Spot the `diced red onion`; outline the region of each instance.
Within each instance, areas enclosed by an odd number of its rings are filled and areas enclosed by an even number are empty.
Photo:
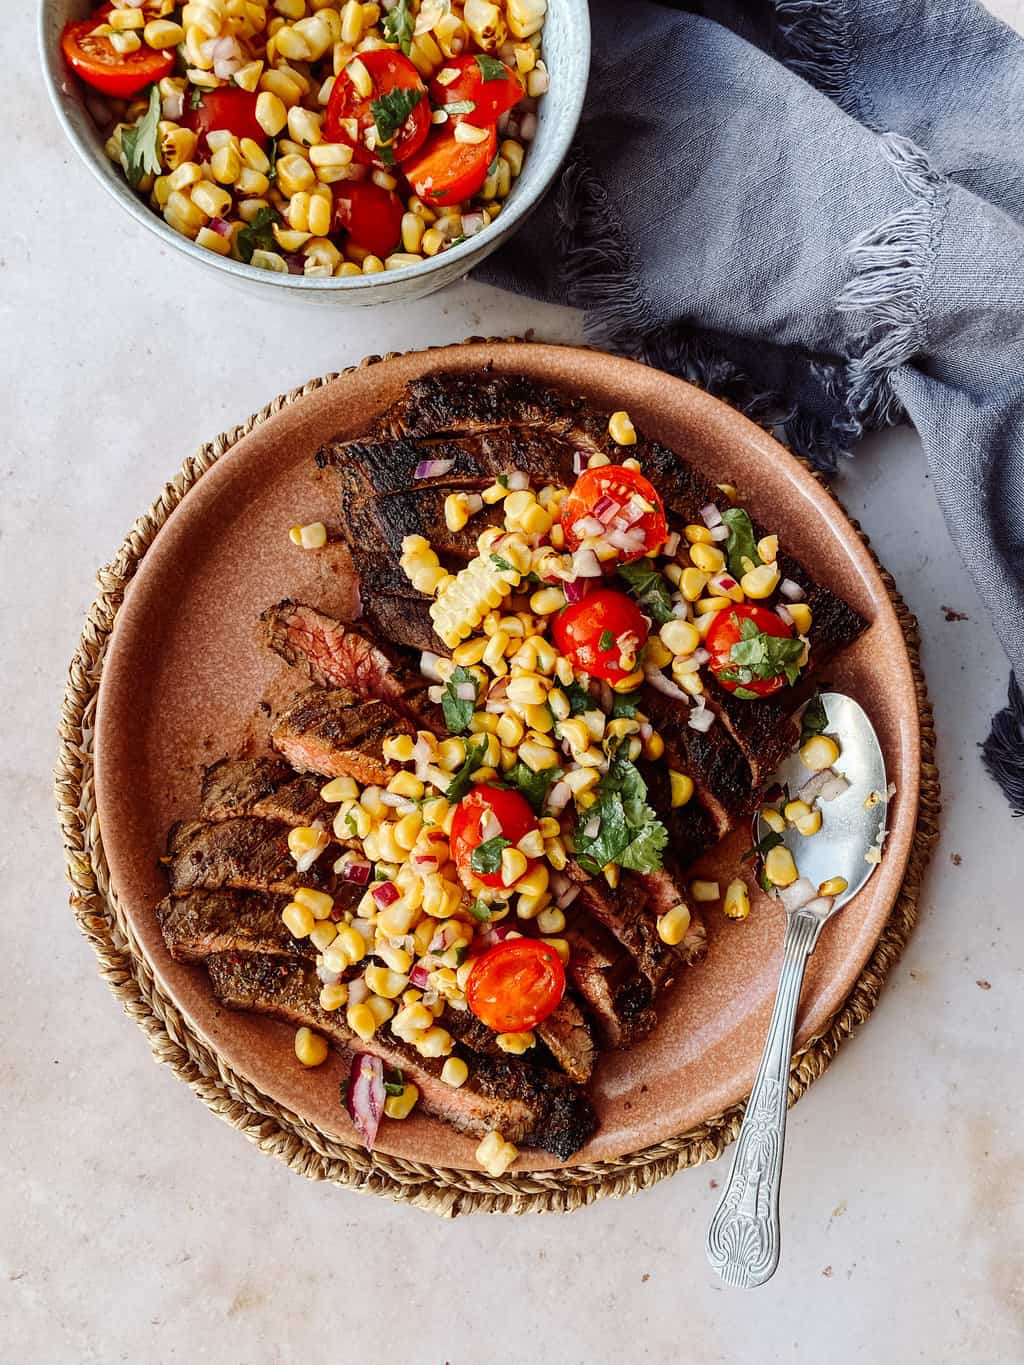
[[[554,784],[549,791],[546,802],[547,808],[551,811],[557,813],[562,811],[572,798],[572,790],[568,783],[561,781]]]
[[[346,1095],[346,1105],[354,1126],[368,1149],[373,1148],[384,1109],[386,1094],[384,1079],[383,1063],[380,1058],[365,1052],[354,1054]]]
[[[600,829],[600,817],[596,816],[592,816],[585,824],[583,828],[584,837],[591,839],[596,837]]]
[[[580,548],[573,555],[573,570],[576,578],[599,578],[602,574],[601,566],[593,550],[586,548]]]
[[[815,800],[831,774],[832,769],[824,769],[813,774],[799,789],[798,798],[810,804]]]
[[[456,695],[459,700],[466,701],[475,701],[477,694],[476,684],[472,682],[464,682],[456,684]]]
[[[714,503],[710,503],[702,507],[699,514],[704,524],[710,529],[722,524],[722,516],[718,507]]]
[[[510,111],[506,110],[499,118],[497,124],[497,129],[500,134],[505,135],[508,129],[510,120]]]
[[[797,910],[814,900],[817,896],[817,887],[807,878],[801,877],[788,886],[778,889],[778,897],[785,909],[789,912]]]
[[[416,866],[418,871],[425,872],[436,870],[438,863],[438,859],[435,855],[423,854],[413,855],[412,861]]]
[[[573,603],[582,599],[590,591],[591,580],[586,578],[564,580],[563,590],[568,603]]]
[[[446,842],[448,837],[443,831],[437,830],[433,830],[427,833],[428,840],[432,842]]]
[[[610,711],[614,703],[614,694],[610,685],[606,680],[599,681],[600,700],[601,708],[606,712]]]
[[[426,775],[426,770],[430,765],[432,758],[430,744],[425,736],[420,735],[413,747],[412,754],[417,778],[423,780]]]
[[[360,885],[368,884],[372,868],[369,861],[356,859],[351,859],[346,862],[342,879]]]
[[[693,707],[687,721],[687,726],[701,733],[707,733],[715,722],[715,713],[706,707]]]
[[[563,910],[568,908],[578,896],[581,888],[577,883],[570,882],[568,886],[560,892],[556,894],[556,905]]]
[[[668,557],[673,557],[677,554],[681,541],[681,535],[677,532],[672,532],[668,536],[662,548],[661,553]]]
[[[831,802],[843,794],[849,789],[850,783],[844,776],[832,770],[828,770],[828,778],[821,788],[819,794],[819,800],[826,802]]]
[[[227,238],[231,236],[232,232],[232,226],[229,221],[218,217],[211,219],[207,226],[221,236]]]
[[[606,526],[620,512],[621,504],[614,499],[607,495],[602,495],[592,509],[592,516]]]
[[[485,842],[491,839],[501,836],[503,831],[501,823],[493,811],[487,810],[481,822],[481,842]]]
[[[671,698],[685,702],[689,700],[688,695],[656,667],[652,666],[644,671],[646,680],[653,689]]]
[[[645,551],[646,546],[646,538],[642,531],[631,531],[612,527],[607,531],[606,536],[608,543],[624,553],[630,555]]]
[[[162,97],[162,114],[165,119],[175,121],[180,120],[184,114],[184,91],[175,90]]]
[[[723,524],[709,529],[713,542],[723,542],[728,540],[730,532],[728,527]]]
[[[417,962],[413,967],[409,975],[410,984],[416,988],[422,990],[427,987],[430,973],[428,967],[422,962]]]
[[[422,461],[418,463],[414,472],[414,479],[420,479],[441,477],[449,473],[456,463],[455,458],[445,460],[432,460]]]
[[[491,685],[487,695],[489,701],[499,701],[506,698],[509,680],[507,676],[496,679]]]
[[[793,626],[794,622],[792,615],[789,611],[783,604],[779,604],[775,609],[778,616],[786,625]]]
[[[303,853],[296,861],[296,871],[301,874],[309,870],[325,850],[328,845],[325,843],[317,847],[312,848]]]
[[[374,901],[380,908],[385,908],[399,899],[400,893],[397,887],[391,882],[381,882],[374,885],[371,892]]]
[[[779,585],[779,593],[788,600],[795,602],[804,600],[805,596],[805,592],[803,588],[793,580],[788,578],[783,578]]]
[[[641,740],[646,741],[652,737],[653,733],[653,727],[649,722],[643,722],[640,726],[638,733]]]
[[[712,581],[712,587],[720,588],[727,594],[739,586],[735,579],[729,574],[723,573],[716,576]]]
[[[527,112],[522,117],[520,121],[520,140],[526,142],[530,142],[535,138],[537,130],[537,115],[531,112]]]
[[[801,908],[803,912],[817,917],[824,917],[831,911],[834,901],[833,897],[816,897],[813,900],[807,903]]]
[[[440,655],[430,651],[425,651],[421,653],[420,664],[420,671],[423,676],[432,681],[439,683],[444,681],[438,669]]]
[[[575,451],[573,455],[572,468],[574,474],[578,475],[582,473],[587,466],[587,457],[585,453],[580,451]]]
[[[369,987],[361,974],[349,983],[348,998],[348,1003],[352,1005],[363,1003],[367,998],[370,993]]]
[[[596,516],[586,515],[572,524],[572,532],[581,539],[589,537],[601,537],[604,533],[604,524]]]
[[[480,938],[480,943],[489,948],[510,938],[522,937],[521,933],[512,925],[507,923],[497,925],[487,930]]]
[[[529,474],[525,471],[515,470],[507,475],[507,488],[511,491],[524,491],[529,488],[530,482]]]

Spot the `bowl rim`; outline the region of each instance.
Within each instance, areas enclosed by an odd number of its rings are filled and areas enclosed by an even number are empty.
[[[97,156],[79,135],[67,114],[60,82],[65,69],[59,46],[55,52],[48,41],[47,21],[55,0],[42,0],[37,10],[37,40],[47,92],[62,129],[78,155],[106,192],[140,223],[159,238],[202,265],[211,266],[234,279],[304,292],[361,292],[383,283],[421,281],[462,262],[466,272],[500,246],[541,202],[562,166],[578,127],[588,86],[591,40],[588,0],[548,0],[568,12],[573,35],[573,43],[583,60],[581,76],[570,93],[569,116],[552,133],[552,171],[531,196],[514,199],[507,210],[475,236],[427,260],[376,274],[359,276],[306,277],[263,270],[207,250],[170,228],[159,215],[142,202],[127,184],[103,174]]]

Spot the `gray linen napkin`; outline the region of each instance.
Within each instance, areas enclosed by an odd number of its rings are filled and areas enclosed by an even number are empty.
[[[909,418],[920,433],[948,527],[991,613],[1013,669],[1024,678],[1024,42],[970,0],[783,0],[775,4],[706,0],[697,14],[668,5],[592,0],[593,48],[589,93],[578,137],[552,194],[511,243],[476,273],[493,284],[582,308],[590,339],[692,380],[733,402],[827,472],[868,431]],[[1024,813],[1024,697],[1011,674],[1008,707],[995,718],[983,759],[1018,814]]]

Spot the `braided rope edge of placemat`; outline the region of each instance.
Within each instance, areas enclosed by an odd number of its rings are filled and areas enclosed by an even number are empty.
[[[96,953],[101,976],[145,1034],[157,1061],[170,1067],[216,1115],[301,1175],[408,1203],[446,1217],[472,1212],[508,1213],[569,1212],[603,1198],[630,1195],[682,1170],[716,1158],[736,1138],[746,1102],[742,1100],[688,1132],[614,1160],[492,1178],[481,1172],[437,1167],[347,1146],[268,1097],[219,1058],[160,989],[111,887],[95,804],[93,772],[93,722],[106,647],[127,586],[156,534],[192,486],[238,441],[271,416],[338,377],[401,354],[388,353],[314,380],[273,400],[248,421],[218,436],[190,455],[150,509],[137,519],[114,559],[97,573],[98,589],[69,669],[61,715],[55,784],[72,908],[78,924]],[[826,1030],[807,1044],[792,1060],[788,1091],[791,1106],[826,1069],[840,1046],[868,1017],[915,924],[923,875],[939,833],[940,789],[932,711],[921,666],[918,625],[856,522],[851,522],[875,560],[905,637],[914,677],[921,733],[921,772],[917,821],[903,883],[871,958]],[[519,339],[470,337],[465,344]]]

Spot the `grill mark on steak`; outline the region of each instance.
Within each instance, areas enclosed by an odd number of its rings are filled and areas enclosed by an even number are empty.
[[[650,984],[638,973],[632,960],[600,926],[590,924],[584,929],[571,923],[563,933],[571,948],[569,962],[566,969],[570,982],[583,1001],[602,1047],[613,1049],[625,1048],[648,1035],[656,1021],[656,1015],[650,1005],[652,996]]]
[[[435,633],[428,609],[429,601],[425,599],[390,595],[366,596],[361,592],[364,617],[373,630],[400,645],[421,652],[426,651],[447,655],[448,650]]]
[[[463,1086],[455,1090],[439,1079],[445,1058],[423,1058],[413,1047],[380,1032],[367,1044],[350,1032],[341,1013],[323,1011],[318,1004],[319,984],[314,971],[302,960],[230,953],[211,957],[207,964],[216,997],[229,1008],[254,1010],[317,1030],[348,1051],[368,1051],[380,1057],[386,1065],[398,1068],[418,1087],[424,1111],[445,1120],[462,1133],[478,1137],[495,1129],[520,1146],[540,1147],[565,1160],[586,1143],[597,1127],[594,1112],[585,1093],[559,1074],[507,1057],[486,1056],[459,1048],[470,1074]]]
[[[391,709],[380,702],[357,702],[347,689],[312,688],[296,697],[276,720],[271,733],[271,743],[297,771],[316,773],[326,777],[351,776],[364,785],[386,785],[399,769],[383,756],[383,741],[397,730],[412,732],[409,723],[399,723]]]
[[[596,1043],[591,1029],[575,1001],[565,995],[555,1010],[535,1027],[535,1032],[559,1066],[572,1081],[583,1084],[590,1080],[597,1058]]]
[[[323,820],[328,827],[336,809],[320,797],[321,782],[307,776],[298,776],[288,764],[277,758],[262,757],[254,759],[224,759],[206,769],[201,790],[201,817],[208,821],[220,821],[240,816],[252,816],[291,826],[312,824],[316,820]]]
[[[169,862],[167,867],[170,890],[173,896],[197,889],[215,890],[231,888],[289,895],[300,886],[332,891],[336,880],[331,868],[331,858],[326,852],[308,869],[300,875],[288,850],[287,833],[284,828],[254,817],[238,817],[214,823],[199,821],[180,822],[172,827],[168,841]]]
[[[679,808],[672,805],[670,767],[677,766],[667,758],[655,762],[640,760],[636,766],[647,786],[649,803],[658,813],[669,834],[669,845],[676,860],[682,867],[687,867],[709,849],[719,838],[715,821],[697,796]]]
[[[514,425],[540,426],[563,433],[570,428],[578,404],[524,376],[446,372],[422,377],[409,382],[402,396],[375,422],[375,432],[380,436],[421,438],[457,432],[462,433]]]
[[[602,878],[589,878],[571,859],[566,870],[578,883],[580,888],[576,903],[600,924],[604,926],[634,959],[641,973],[650,983],[655,992],[669,983],[679,962],[671,948],[660,939],[654,920],[645,909],[647,893],[642,883],[628,872],[623,872],[617,889],[610,889]]]
[[[276,955],[287,954],[313,959],[317,951],[308,939],[295,939],[281,920],[281,912],[288,902],[288,897],[236,890],[215,891],[195,891],[180,897],[167,897],[157,906],[156,913],[168,951],[178,961],[201,961],[214,954],[237,950]]]

